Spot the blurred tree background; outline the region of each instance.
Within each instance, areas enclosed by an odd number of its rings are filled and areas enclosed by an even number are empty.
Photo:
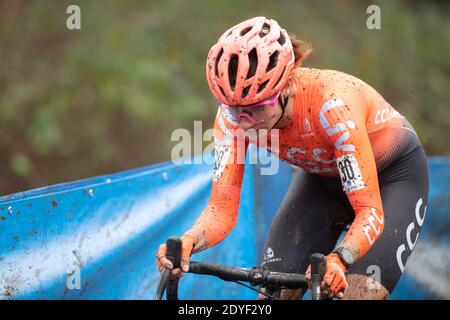
[[[174,128],[186,128],[193,131],[193,120],[202,120],[204,128],[211,127],[216,111],[216,106],[205,79],[205,59],[210,47],[226,29],[242,20],[259,15],[272,17],[290,32],[311,43],[315,50],[305,66],[341,70],[359,77],[373,86],[414,125],[429,155],[450,155],[446,139],[450,137],[450,116],[448,112],[450,97],[450,5],[448,1],[288,1],[232,0],[200,1],[177,0],[155,1],[106,0],[96,1],[28,1],[8,0],[0,2],[0,194],[6,194],[30,188],[133,168],[170,159],[171,148],[176,144],[169,139]],[[382,30],[366,29],[367,6],[378,3],[381,9]],[[81,30],[66,29],[66,9],[72,3],[81,7]]]

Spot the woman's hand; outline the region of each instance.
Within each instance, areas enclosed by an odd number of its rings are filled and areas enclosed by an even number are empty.
[[[180,239],[182,243],[181,252],[181,260],[180,262],[181,268],[176,268],[174,269],[172,264],[166,256],[167,249],[165,244],[160,245],[156,255],[158,269],[162,272],[166,268],[171,270],[171,279],[177,278],[181,278],[185,272],[189,271],[189,264],[190,258],[193,248],[195,244],[195,240],[194,237],[184,234]]]
[[[348,284],[345,276],[346,268],[340,259],[337,254],[333,253],[326,257],[326,261],[327,265],[325,273],[320,287],[321,291],[321,299],[329,299],[333,298],[342,299],[344,295],[345,291],[348,287]],[[311,288],[311,266],[309,266],[306,273],[306,278]]]

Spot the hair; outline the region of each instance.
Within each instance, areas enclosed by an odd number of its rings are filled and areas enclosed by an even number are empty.
[[[289,34],[289,37],[291,41],[293,48],[295,59],[295,67],[299,67],[301,65],[302,61],[306,59],[310,55],[313,50],[311,45],[308,43],[296,38],[297,37],[293,34]]]

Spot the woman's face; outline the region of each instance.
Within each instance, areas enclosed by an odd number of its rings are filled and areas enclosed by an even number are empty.
[[[240,108],[241,114],[240,118],[238,122],[239,127],[245,131],[251,129],[257,130],[262,129],[272,129],[279,119],[282,113],[282,109],[278,101],[273,105],[263,105],[258,107],[248,108],[242,107]]]

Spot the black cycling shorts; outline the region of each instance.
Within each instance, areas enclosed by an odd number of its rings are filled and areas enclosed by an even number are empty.
[[[296,273],[304,273],[309,265],[309,256],[313,253],[318,252],[327,255],[334,249],[340,237],[354,219],[354,212],[342,187],[339,177],[325,177],[299,170],[294,175],[288,190],[270,228],[263,253],[261,265],[273,271]],[[395,287],[404,269],[406,263],[415,245],[425,217],[428,194],[428,170],[426,157],[423,149],[420,145],[400,156],[378,174],[385,219],[385,226],[382,234],[366,254],[349,268],[347,274],[358,274],[377,279],[391,293]]]

